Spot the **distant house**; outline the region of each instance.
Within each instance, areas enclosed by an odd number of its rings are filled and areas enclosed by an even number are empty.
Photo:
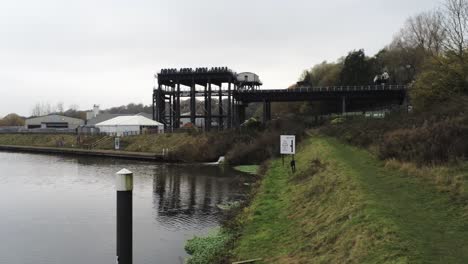
[[[93,110],[87,112],[86,126],[89,127],[93,127],[97,124],[117,117],[124,116],[134,116],[134,114],[118,114],[102,113],[100,110],[98,105],[94,105]],[[152,115],[151,114],[143,113],[139,113],[138,115],[144,116],[151,119]]]
[[[30,118],[25,120],[25,128],[30,129],[40,129],[38,128],[47,129],[75,129],[80,126],[84,125],[84,120],[76,118],[69,117],[55,114],[49,115]]]
[[[106,134],[119,136],[134,135],[149,133],[164,133],[164,126],[163,124],[141,115],[135,115],[133,116],[119,116],[96,124],[95,127],[99,128],[100,132]]]

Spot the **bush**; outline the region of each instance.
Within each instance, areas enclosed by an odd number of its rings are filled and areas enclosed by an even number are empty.
[[[280,119],[278,120],[272,121],[264,131],[259,131],[251,134],[247,137],[239,137],[232,145],[226,156],[227,161],[231,164],[235,165],[246,164],[259,164],[270,158],[279,156],[280,145],[280,135],[289,134],[296,135],[296,141],[299,142],[304,134],[305,128],[304,122],[300,120],[284,120]]]
[[[319,129],[324,134],[335,137],[357,146],[371,148],[376,151],[379,156],[384,159],[392,158],[403,161],[413,161],[422,164],[442,163],[468,157],[468,97],[456,97],[443,104],[433,106],[431,111],[417,112],[412,114],[404,113],[392,113],[383,119],[369,119],[362,117],[347,119],[342,124],[330,124]]]
[[[224,258],[225,254],[226,245],[232,240],[232,235],[227,232],[221,230],[217,230],[207,236],[203,237],[195,237],[187,241],[185,248],[186,252],[192,256],[187,259],[187,264],[199,264],[222,263]]]
[[[414,161],[420,164],[429,163],[441,163],[468,156],[468,124],[463,122],[463,119],[457,118],[458,119],[441,121],[431,125],[426,124],[421,127],[410,129],[399,129],[385,134],[384,138],[380,145],[380,156],[385,159],[390,158],[407,161]]]
[[[411,98],[416,110],[423,111],[427,111],[436,105],[446,102],[453,98],[468,94],[468,78],[467,71],[468,65],[463,61],[461,61],[455,56],[450,55],[441,57],[436,60],[431,60],[425,65],[424,70],[417,78],[410,91]]]

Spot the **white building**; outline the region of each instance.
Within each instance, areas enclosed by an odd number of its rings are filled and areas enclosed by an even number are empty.
[[[261,83],[259,76],[257,74],[250,72],[243,72],[238,74],[237,73],[237,78],[238,82],[255,83]]]
[[[95,118],[100,114],[100,110],[99,105],[94,105],[93,108],[93,110],[86,112],[86,119],[87,121],[91,119]]]
[[[55,114],[43,116],[31,118],[25,120],[25,127],[28,129],[46,128],[57,129],[75,129],[80,126],[84,125],[84,120]]]
[[[135,115],[133,116],[121,116],[110,119],[100,123],[96,123],[95,127],[99,128],[101,133],[106,133],[106,134],[119,136],[134,135],[149,133],[164,133],[164,126],[163,124],[143,116],[139,115]]]

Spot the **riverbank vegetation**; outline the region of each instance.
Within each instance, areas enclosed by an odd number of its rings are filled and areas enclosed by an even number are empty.
[[[273,160],[270,164],[269,169],[254,189],[251,202],[226,227],[232,239],[224,241],[224,250],[217,251],[221,256],[217,255],[217,262],[205,263],[227,263],[250,259],[263,259],[255,263],[463,263],[467,261],[468,232],[463,223],[467,222],[465,210],[466,200],[460,199],[454,200],[452,196],[431,182],[424,179],[422,173],[410,166],[399,164],[394,161],[382,162],[370,152],[343,144],[334,139],[316,135],[304,140],[297,153],[297,173],[291,173],[289,167],[283,165],[280,159]],[[446,169],[442,174],[448,177],[461,177],[462,186],[466,186],[466,170],[454,170]],[[442,173],[436,171],[430,173]]]
[[[278,156],[279,144],[279,135],[284,134],[296,134],[298,142],[302,138],[306,125],[298,119],[278,119],[264,126],[246,127],[234,130],[215,132],[191,131],[182,133],[150,134],[122,137],[120,143],[120,151],[143,152],[162,154],[164,150],[171,160],[185,162],[216,162],[220,156],[225,156],[228,163],[232,165],[251,164],[259,164],[266,160]],[[107,150],[114,149],[113,137],[105,136],[79,136],[68,134],[0,134],[0,145],[15,145],[49,147],[88,148]]]
[[[423,165],[443,164],[456,161],[468,157],[468,111],[468,97],[460,96],[449,101],[445,104],[434,106],[432,110],[410,114],[406,113],[392,113],[381,119],[372,119],[361,117],[353,117],[343,118],[340,123],[331,123],[320,128],[321,133],[338,138],[348,143],[358,146],[371,149],[383,159],[396,159],[401,161],[412,162]]]
[[[304,72],[299,83],[289,89],[305,84],[314,87],[341,85],[371,85],[375,76],[387,72],[390,76],[389,84],[408,84],[410,109],[394,107],[381,118],[366,118],[366,116],[341,116],[314,130],[312,138],[304,140],[296,157],[298,170],[294,175],[279,159],[273,159],[267,171],[253,189],[252,200],[226,227],[233,239],[225,243],[225,251],[219,251],[225,263],[251,259],[263,259],[259,263],[464,263],[468,261],[467,216],[468,165],[466,159],[468,155],[468,51],[468,1],[447,0],[441,9],[425,12],[410,18],[392,42],[374,56],[368,57],[363,50],[354,50],[335,62],[323,62]],[[339,104],[315,103],[273,104],[274,117],[318,116],[340,111]]]
[[[187,259],[186,264],[195,264],[218,263],[222,263],[227,245],[229,243],[232,241],[232,234],[228,232],[221,229],[216,229],[211,231],[211,233],[205,236],[201,237],[195,237],[186,242],[185,249],[187,253],[191,254],[191,257]]]
[[[15,145],[26,146],[49,147],[56,147],[60,146],[67,147],[77,147],[76,137],[75,135],[65,134],[0,134],[0,145]]]

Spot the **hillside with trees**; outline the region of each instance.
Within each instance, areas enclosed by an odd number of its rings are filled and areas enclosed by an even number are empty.
[[[463,0],[446,0],[439,9],[424,12],[409,18],[398,34],[394,38],[392,42],[372,57],[367,56],[363,50],[354,50],[336,62],[322,62],[303,72],[300,81],[304,82],[313,87],[319,87],[339,85],[363,85],[372,84],[375,76],[387,71],[390,76],[390,84],[411,84],[411,101],[417,111],[425,111],[431,108],[434,104],[438,104],[458,96],[467,96],[468,89],[468,2]]]

